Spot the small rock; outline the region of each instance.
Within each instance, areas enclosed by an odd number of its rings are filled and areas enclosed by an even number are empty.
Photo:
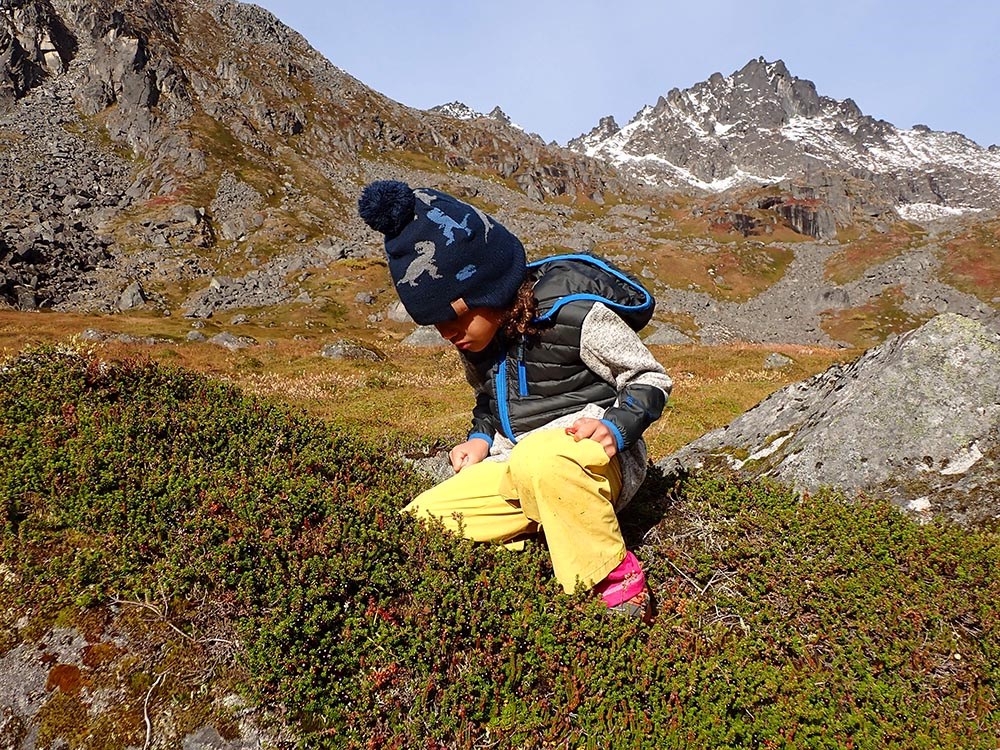
[[[359,292],[355,297],[355,302],[356,302],[368,305],[375,303],[375,295],[370,292]]]
[[[449,456],[448,451],[442,450],[432,455],[415,459],[403,457],[404,459],[418,470],[425,474],[437,482],[441,482],[455,475]]]
[[[766,357],[763,365],[764,369],[781,369],[790,366],[794,361],[790,358],[777,352],[773,352]]]
[[[206,335],[197,330],[192,330],[187,334],[186,339],[187,341],[196,342],[203,342],[208,340]]]
[[[181,746],[182,750],[225,750],[232,747],[232,743],[226,741],[213,726],[206,725],[184,736],[181,741]]]
[[[22,286],[16,286],[15,291],[17,302],[17,307],[22,310],[29,311],[37,310],[37,298],[34,290],[28,287]]]
[[[106,332],[91,328],[87,328],[79,335],[83,340],[90,341],[106,341],[112,336]]]
[[[231,351],[236,351],[257,345],[256,340],[251,337],[245,336],[235,336],[227,332],[223,332],[211,337],[208,342],[227,349]]]
[[[139,307],[145,303],[146,299],[141,285],[138,281],[134,281],[125,288],[121,294],[117,303],[117,307],[121,312]]]
[[[341,340],[324,346],[320,353],[322,357],[333,359],[346,359],[359,360],[378,361],[385,358],[378,352],[345,340]]]
[[[386,314],[391,321],[403,323],[412,323],[414,322],[401,302],[397,300],[396,302],[389,306]]]
[[[231,325],[236,326],[246,324],[249,320],[249,316],[245,314],[238,314],[231,319]]]
[[[440,334],[434,326],[420,326],[401,342],[405,345],[423,348],[438,347],[442,347],[449,344]]]
[[[672,326],[668,325],[662,325],[656,330],[644,339],[645,343],[656,345],[677,345],[694,343],[693,339]]]

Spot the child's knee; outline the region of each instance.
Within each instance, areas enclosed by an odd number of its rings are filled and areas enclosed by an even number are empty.
[[[596,453],[592,448],[596,446],[602,453],[604,449],[592,440],[593,446],[581,444],[585,441],[577,441],[560,428],[531,433],[520,440],[511,453],[510,464],[511,473],[517,483],[518,478],[560,475],[567,471],[578,472],[585,466],[591,463]]]

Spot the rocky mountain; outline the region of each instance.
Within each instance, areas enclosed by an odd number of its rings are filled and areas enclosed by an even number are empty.
[[[796,182],[817,186],[828,172],[850,175],[870,184],[906,218],[922,219],[1000,206],[1000,146],[982,147],[958,133],[937,132],[918,124],[907,130],[863,114],[851,99],[840,101],[818,94],[814,83],[791,75],[782,61],[768,62],[759,57],[725,78],[719,72],[686,90],[673,89],[651,106],[644,107],[622,128],[610,117],[603,118],[596,127],[568,144],[578,152],[603,159],[625,172],[654,185],[718,192],[734,187]]]
[[[859,359],[776,392],[725,427],[712,431],[659,463],[668,474],[677,474],[695,467],[722,465],[752,476],[771,476],[811,493],[826,485],[888,497],[901,507],[920,516],[944,515],[963,523],[992,524],[1000,517],[1000,342],[1000,335],[975,321],[947,313],[865,352]]]
[[[474,172],[474,180],[505,182],[532,201],[562,195],[602,200],[603,193],[622,189],[611,169],[569,150],[549,147],[503,122],[499,115],[464,121],[414,110],[380,95],[321,57],[303,38],[257,6],[225,0],[194,3],[177,0],[90,2],[78,0],[5,0],[0,7],[0,199],[7,210],[0,226],[0,299],[21,308],[115,309],[124,279],[141,282],[149,298],[164,308],[178,303],[171,295],[219,276],[242,274],[287,249],[301,251],[325,243],[335,258],[363,252],[369,238],[355,216],[354,203],[361,185],[380,176],[402,176],[424,169],[423,182]]]

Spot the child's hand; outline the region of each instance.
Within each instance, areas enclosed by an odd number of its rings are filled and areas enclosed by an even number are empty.
[[[589,438],[601,444],[610,459],[618,453],[616,437],[605,423],[600,420],[592,418],[579,418],[571,426],[566,428],[566,433],[573,436],[576,441]]]
[[[450,451],[449,456],[453,470],[458,473],[466,466],[478,463],[485,459],[489,453],[490,449],[489,443],[481,438],[473,438],[456,446]]]

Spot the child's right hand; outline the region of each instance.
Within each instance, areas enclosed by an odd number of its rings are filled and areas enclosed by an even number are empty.
[[[467,466],[478,463],[485,459],[488,455],[491,447],[487,441],[481,438],[473,438],[454,447],[449,454],[450,459],[453,470],[457,473]]]

